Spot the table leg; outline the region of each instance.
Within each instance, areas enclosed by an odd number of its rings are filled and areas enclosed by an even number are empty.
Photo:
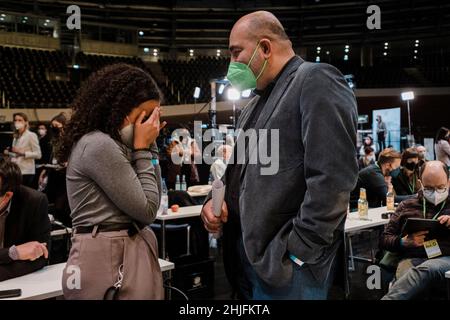
[[[166,258],[166,231],[165,226],[166,228],[165,221],[166,220],[162,220],[161,223],[161,258],[165,260]]]
[[[447,290],[448,300],[450,300],[450,278],[445,279],[447,280]]]
[[[350,263],[351,261],[349,268],[350,271],[354,271],[355,269],[354,259],[352,243],[351,235],[350,234],[346,234],[347,240],[348,238],[349,249],[349,253]]]
[[[164,280],[163,282],[167,285],[166,286],[172,287],[172,272],[173,271],[169,270],[165,272],[164,272],[163,276]],[[171,300],[171,289],[167,287],[165,289],[165,300]]]

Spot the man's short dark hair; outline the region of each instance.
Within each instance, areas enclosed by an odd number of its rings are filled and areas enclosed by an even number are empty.
[[[401,154],[397,151],[392,148],[387,148],[380,152],[378,160],[379,165],[385,164],[387,163],[391,163],[396,159],[401,159]]]
[[[22,182],[22,176],[19,166],[9,160],[0,157],[0,191],[2,196],[9,191],[16,191],[20,186]]]

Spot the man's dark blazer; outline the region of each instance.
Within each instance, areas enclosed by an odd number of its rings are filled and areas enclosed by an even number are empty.
[[[242,167],[239,200],[240,221],[245,252],[251,265],[261,279],[271,286],[277,287],[288,284],[292,277],[293,263],[289,258],[290,253],[305,263],[303,268],[309,268],[319,283],[324,283],[331,272],[342,241],[349,196],[356,184],[358,173],[358,166],[355,151],[357,132],[357,108],[355,96],[340,71],[328,64],[304,62],[300,57],[295,57],[296,61],[285,69],[276,83],[257,121],[255,129],[278,129],[280,145],[269,148],[268,155],[274,152],[279,154],[278,171],[274,174],[263,175],[261,169],[269,165],[245,163]],[[244,127],[258,102],[258,96],[250,101],[240,116],[238,128]],[[249,146],[250,158],[256,155],[258,149]],[[238,135],[236,146],[241,139]]]
[[[48,216],[48,202],[46,196],[42,193],[25,186],[20,186],[13,196],[9,214],[6,219],[5,229],[4,248],[0,250],[0,281],[24,275],[35,271],[42,268],[48,263],[44,256],[34,261],[15,261],[11,260],[8,254],[9,247],[13,245],[18,245],[33,241],[45,243],[49,246],[51,228]]]

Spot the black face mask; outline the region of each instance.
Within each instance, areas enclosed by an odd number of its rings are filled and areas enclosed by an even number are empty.
[[[407,163],[403,166],[407,169],[411,171],[414,171],[416,169],[417,165],[417,164],[413,162],[411,163]]]
[[[52,125],[51,129],[53,136],[59,136],[60,131],[58,127],[53,127]]]

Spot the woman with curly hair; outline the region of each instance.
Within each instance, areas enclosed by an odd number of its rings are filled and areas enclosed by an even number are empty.
[[[162,275],[159,267],[156,237],[148,226],[154,221],[159,206],[161,190],[161,178],[155,141],[165,123],[159,123],[161,93],[152,77],[140,68],[124,64],[108,66],[93,74],[82,87],[72,105],[72,115],[63,132],[58,147],[58,156],[61,163],[68,162],[66,181],[74,233],[69,258],[63,274],[63,291],[66,299],[163,299]]]

